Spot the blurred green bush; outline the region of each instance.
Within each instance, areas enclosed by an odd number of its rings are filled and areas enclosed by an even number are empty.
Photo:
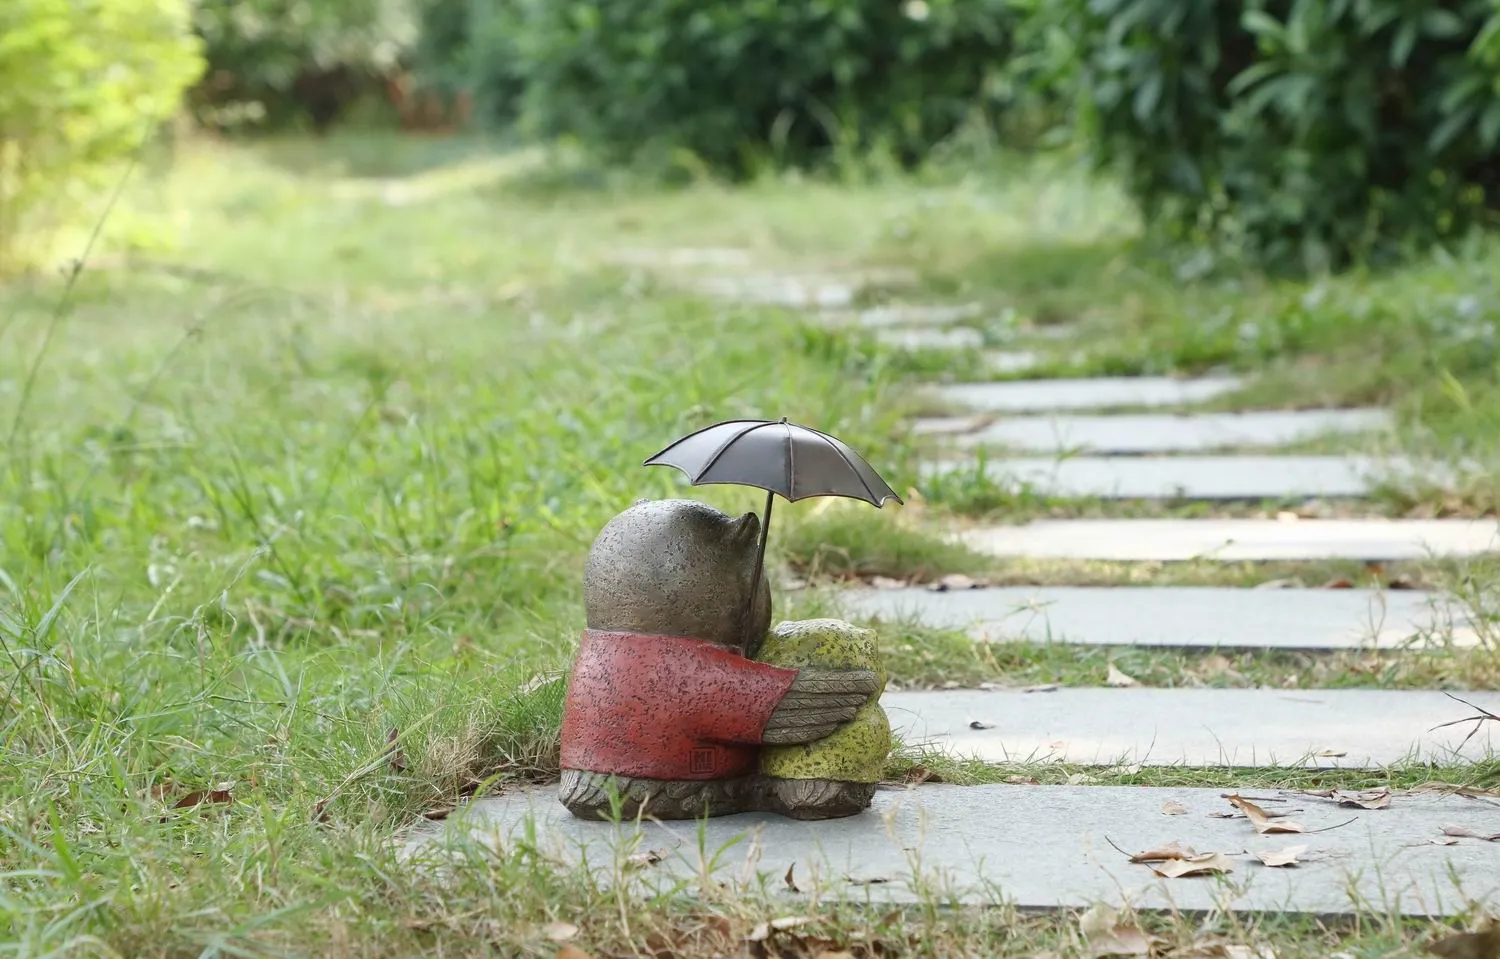
[[[244,124],[273,128],[308,127],[323,131],[364,97],[384,102],[402,64],[417,43],[426,0],[194,0],[194,24],[205,45],[209,71],[191,97],[198,120],[211,127],[230,128]]]
[[[188,0],[94,0],[86,4],[73,0],[3,0],[0,4],[0,272],[21,265],[20,239],[44,237],[121,161],[135,155],[145,139],[174,114],[183,90],[197,79],[202,69],[199,45],[191,30]]]
[[[516,61],[508,12],[510,0],[427,0],[423,11],[421,36],[412,60],[417,88],[435,93],[449,103],[468,101],[472,106],[471,119],[486,127],[513,123],[523,83]]]
[[[998,122],[1009,97],[1000,70],[1012,52],[1010,0],[838,0],[707,2],[702,0],[502,0],[488,4],[477,42],[492,60],[515,66],[496,74],[498,104],[520,91],[523,125],[536,135],[572,137],[614,160],[652,159],[702,164],[718,172],[742,177],[763,164],[806,166],[843,156],[886,153],[905,166],[915,164],[968,120]]]
[[[1492,0],[1235,0],[1192,4],[1176,0],[1016,0],[1026,11],[1021,42],[1047,62],[1032,78],[1070,93],[1082,134],[1100,164],[1121,170],[1149,221],[1180,239],[1214,244],[1272,269],[1334,269],[1454,237],[1476,225],[1492,223],[1500,202],[1500,4]]]

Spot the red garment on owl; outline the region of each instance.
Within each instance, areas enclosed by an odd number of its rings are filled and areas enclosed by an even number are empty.
[[[798,671],[752,661],[736,650],[693,638],[585,630],[571,673],[561,732],[561,767],[568,769],[663,780],[704,780],[734,778],[757,772],[759,747],[766,724],[794,681]]]

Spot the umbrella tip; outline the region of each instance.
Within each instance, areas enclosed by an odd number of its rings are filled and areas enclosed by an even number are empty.
[[[788,417],[782,415],[779,422],[782,424],[788,424]]]

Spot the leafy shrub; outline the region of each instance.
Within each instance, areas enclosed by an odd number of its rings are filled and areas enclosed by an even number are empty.
[[[905,164],[915,163],[978,111],[995,117],[1004,92],[990,84],[1011,52],[1009,0],[811,0],[799,3],[753,0],[738,3],[672,0],[506,0],[486,29],[513,51],[518,72],[524,79],[523,118],[534,133],[572,136],[615,159],[689,152],[715,170],[744,175],[768,156],[789,164],[812,165],[835,151],[886,151]]]
[[[221,127],[249,121],[268,126],[309,125],[324,130],[362,96],[380,96],[417,40],[422,0],[195,0],[194,23],[205,44],[210,71],[192,97],[201,121]]]
[[[423,90],[434,92],[450,102],[473,102],[474,118],[483,125],[508,124],[514,120],[522,83],[516,64],[511,29],[514,20],[506,14],[506,3],[495,0],[428,0],[423,12],[421,34],[414,56],[416,81]]]
[[[48,230],[69,212],[68,205],[117,162],[134,154],[156,124],[169,119],[186,87],[196,79],[202,68],[198,45],[191,33],[187,0],[5,0],[0,5],[0,271],[15,264],[18,235]]]
[[[1168,0],[1028,0],[1027,44],[1049,50],[1052,79],[1067,83],[1077,98],[1082,131],[1100,163],[1119,167],[1150,220],[1186,236],[1206,237],[1235,246],[1267,266],[1321,269],[1441,240],[1488,220],[1500,205],[1500,6],[1489,0],[1232,0],[1197,4]]]

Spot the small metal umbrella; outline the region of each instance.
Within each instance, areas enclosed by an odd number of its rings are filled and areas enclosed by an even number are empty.
[[[888,500],[904,502],[859,454],[835,437],[812,428],[791,423],[784,416],[779,420],[730,420],[701,429],[678,440],[645,461],[645,465],[663,465],[677,468],[689,477],[691,485],[729,484],[755,487],[768,491],[750,593],[751,609],[759,587],[775,495],[779,495],[791,502],[819,496],[837,496],[862,500],[880,508]]]

